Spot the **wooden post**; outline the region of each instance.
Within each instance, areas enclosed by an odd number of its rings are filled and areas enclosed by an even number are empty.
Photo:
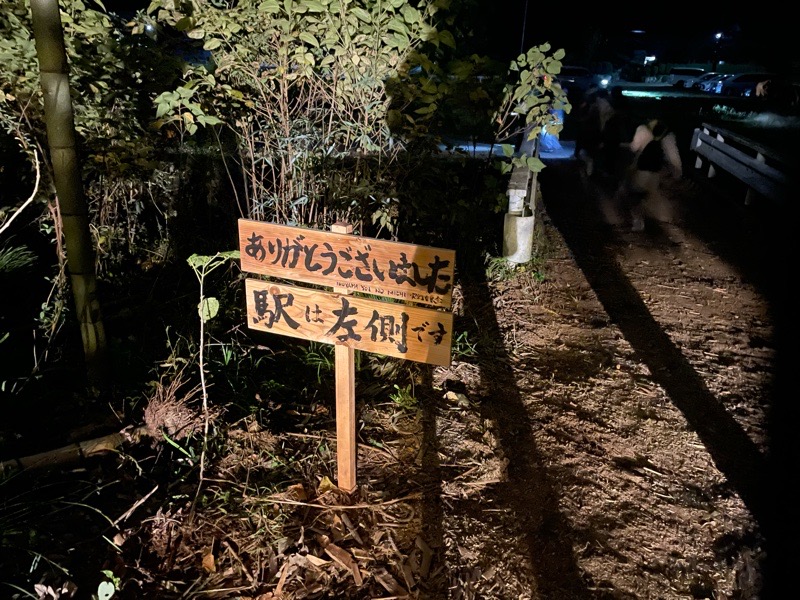
[[[354,492],[356,488],[356,467],[357,455],[356,432],[355,397],[355,371],[354,348],[341,344],[335,344],[336,423],[337,437],[338,488],[350,493]],[[336,223],[331,226],[331,232],[338,233],[351,234],[353,230],[352,224]],[[351,290],[339,287],[334,287],[335,292],[343,294],[350,294]]]
[[[536,200],[538,188],[538,172],[532,172],[529,182],[528,199],[531,215],[535,216],[537,208],[536,205]],[[540,133],[534,141],[534,148],[533,157],[538,159],[540,155],[541,136],[544,134]]]
[[[699,152],[698,153],[695,162],[695,169],[700,169],[703,165],[703,158]],[[698,134],[696,137],[696,142],[695,149],[701,146],[702,142]],[[708,135],[709,133],[708,128],[703,128],[703,133]]]
[[[248,328],[335,345],[336,413],[338,487],[349,494],[356,491],[357,437],[355,399],[355,351],[368,351],[429,364],[450,365],[454,314],[445,310],[451,307],[456,252],[447,249],[414,245],[353,235],[350,223],[336,222],[326,231],[239,219],[240,265],[244,271],[330,288],[325,290],[248,278],[245,283]],[[384,296],[405,302],[389,302],[363,297],[363,293]]]
[[[712,178],[716,176],[716,169],[713,163],[709,161],[709,165],[707,175],[708,178]],[[724,143],[724,137],[719,133],[716,134],[716,139]]]
[[[745,197],[745,205],[751,205],[754,197],[758,194],[751,188],[749,186]],[[766,163],[766,157],[761,153],[757,151],[756,161],[763,164]]]

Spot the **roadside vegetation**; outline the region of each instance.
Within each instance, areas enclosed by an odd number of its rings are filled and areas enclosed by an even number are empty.
[[[257,338],[246,330],[242,276],[237,260],[236,220],[246,218],[325,229],[340,220],[353,224],[356,234],[456,249],[459,278],[543,277],[542,255],[521,270],[502,264],[500,245],[508,173],[516,163],[537,172],[544,167],[537,157],[513,154],[523,133],[559,132],[551,110],[570,108],[555,81],[564,53],[543,43],[506,65],[458,53],[458,15],[437,3],[338,1],[240,2],[225,10],[158,1],[126,23],[92,2],[63,2],[60,15],[71,93],[65,100],[73,113],[90,254],[100,298],[92,317],[103,320],[107,375],[95,381],[87,372],[86,344],[75,309],[69,265],[75,265],[51,148],[29,3],[15,0],[0,15],[0,286],[0,396],[5,417],[0,428],[0,583],[13,598],[200,597],[213,591],[222,598],[235,564],[237,592],[265,593],[257,582],[287,567],[285,547],[305,542],[297,537],[295,507],[337,497],[332,445],[333,347],[275,337]],[[416,413],[422,367],[382,356],[357,354],[358,397],[368,413],[399,427]],[[444,132],[489,140],[504,147],[505,159],[439,152]],[[476,328],[457,319],[453,353],[471,357],[482,349]],[[362,435],[377,452],[386,445],[380,427],[366,419]],[[387,511],[377,497],[361,499]],[[208,549],[199,562],[192,558],[199,547]],[[250,572],[253,559],[267,570]]]

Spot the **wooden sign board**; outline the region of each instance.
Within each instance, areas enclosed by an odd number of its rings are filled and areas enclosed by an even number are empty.
[[[242,271],[333,288],[332,291],[249,278],[245,282],[248,327],[254,329],[335,345],[338,485],[348,493],[356,490],[355,349],[437,365],[449,366],[452,342],[453,314],[444,310],[451,307],[455,262],[455,251],[353,236],[351,224],[335,223],[331,232],[239,219],[239,240]],[[390,302],[361,297],[354,293],[384,296],[403,301]]]
[[[339,345],[420,362],[445,366],[450,365],[453,323],[452,313],[427,308],[358,297],[247,278],[245,282],[248,326],[253,329],[304,339]]]
[[[322,285],[447,309],[451,307],[455,264],[455,251],[325,231],[240,219],[238,223],[241,265],[243,271],[314,284]]]

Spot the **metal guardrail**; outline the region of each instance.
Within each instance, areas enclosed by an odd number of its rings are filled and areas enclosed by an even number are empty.
[[[751,139],[725,128],[703,122],[702,127],[694,129],[690,150],[696,153],[695,169],[707,168],[707,178],[715,177],[718,168],[728,172],[747,186],[745,204],[751,203],[756,195],[768,198],[779,203],[787,202],[790,194],[797,191],[799,182],[788,161],[777,152]]]

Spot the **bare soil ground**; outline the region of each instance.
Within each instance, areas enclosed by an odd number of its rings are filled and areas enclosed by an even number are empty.
[[[770,206],[743,207],[740,196],[719,197],[692,181],[665,182],[660,195],[649,203],[646,232],[630,233],[608,187],[583,177],[572,163],[551,165],[543,183],[547,213],[541,216],[552,251],[544,284],[523,285],[524,278],[463,289],[463,312],[483,328],[493,329],[497,347],[475,364],[458,362],[436,373],[436,384],[464,394],[461,405],[446,398],[428,413],[436,442],[434,486],[440,496],[437,547],[442,548],[452,598],[782,598],[780,584],[797,554],[789,514],[789,484],[781,464],[787,441],[788,393],[779,394],[778,368],[785,287],[780,267],[783,228]]]
[[[787,418],[795,410],[779,404],[790,400],[779,388],[784,292],[780,262],[784,229],[770,206],[742,206],[743,196],[719,196],[689,180],[665,182],[660,195],[648,203],[647,231],[631,234],[607,186],[584,177],[571,162],[551,165],[542,182],[547,211],[540,217],[550,252],[545,283],[519,277],[511,280],[463,285],[460,310],[494,345],[474,362],[458,361],[434,374],[434,388],[446,392],[425,406],[422,433],[424,539],[436,550],[434,573],[444,580],[430,598],[780,598],[796,552],[789,501]]]
[[[548,254],[542,277],[520,270],[512,277],[458,282],[453,311],[468,334],[449,367],[419,368],[413,384],[416,405],[401,409],[396,402],[359,403],[358,490],[348,496],[324,475],[335,472],[335,425],[330,404],[282,411],[288,427],[276,434],[247,419],[227,431],[227,454],[208,467],[206,486],[218,492],[218,501],[191,509],[194,488],[186,482],[150,483],[142,476],[159,457],[151,452],[138,456],[137,504],[126,491],[107,537],[114,547],[103,566],[121,579],[116,598],[273,598],[573,600],[582,599],[771,599],[792,597],[788,585],[797,556],[797,522],[793,496],[797,449],[792,433],[796,411],[786,390],[789,262],[786,214],[763,203],[745,206],[737,192],[718,194],[690,179],[665,184],[660,197],[650,204],[646,231],[632,234],[617,213],[608,186],[585,177],[574,161],[551,163],[542,175],[543,205],[537,219],[537,245]],[[294,474],[279,486],[259,493],[253,482],[281,464]],[[152,504],[168,486],[173,499],[184,489],[184,503]],[[46,581],[54,591],[69,578],[61,574]],[[131,460],[103,468],[131,469]]]

